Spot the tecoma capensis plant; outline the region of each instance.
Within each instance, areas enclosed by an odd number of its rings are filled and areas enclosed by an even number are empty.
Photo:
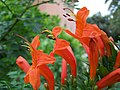
[[[19,56],[16,60],[17,65],[26,73],[26,75],[24,79],[25,83],[30,83],[32,86],[34,90],[38,90],[40,86],[40,77],[41,75],[45,78],[47,82],[44,86],[45,86],[46,90],[55,90],[54,72],[52,72],[47,64],[52,64],[56,63],[55,54],[63,58],[62,60],[61,67],[61,86],[63,86],[62,85],[67,87],[67,82],[68,76],[71,76],[71,80],[72,84],[70,84],[72,88],[71,90],[78,90],[79,86],[76,84],[80,82],[78,81],[77,77],[80,73],[77,69],[77,61],[71,46],[70,47],[70,42],[67,41],[58,37],[58,35],[62,33],[60,32],[66,32],[64,33],[68,34],[78,40],[82,46],[85,50],[88,56],[89,70],[89,81],[92,83],[89,83],[91,87],[92,90],[101,90],[104,88],[111,88],[109,87],[116,83],[120,81],[120,53],[119,48],[115,49],[116,45],[113,39],[109,38],[106,33],[102,30],[95,24],[87,23],[87,18],[89,14],[89,11],[85,6],[78,11],[76,15],[68,8],[64,8],[65,12],[66,11],[70,10],[71,14],[66,12],[63,16],[69,20],[67,21],[74,22],[76,25],[75,33],[74,33],[67,29],[65,29],[59,26],[54,27],[52,30],[44,30],[41,32],[42,34],[47,33],[46,37],[52,40],[54,40],[53,49],[50,53],[51,54],[46,54],[41,50],[37,49],[40,44],[39,35],[35,36],[31,43],[21,36],[17,35],[18,36],[25,40],[25,41],[27,45],[25,46],[29,49],[32,59],[32,65],[28,65],[30,64],[21,56]],[[62,87],[61,87],[61,90],[65,90]],[[70,69],[70,73],[69,74],[68,69]],[[70,66],[70,68],[67,67]]]

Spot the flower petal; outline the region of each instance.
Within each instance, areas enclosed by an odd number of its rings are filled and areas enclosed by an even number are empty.
[[[53,28],[52,32],[55,38],[61,33],[62,29],[61,27],[57,26]]]
[[[103,42],[100,37],[96,37],[96,41],[98,41],[96,43],[99,49],[100,55],[101,57],[105,55],[105,48]]]
[[[88,22],[84,28],[83,32],[82,37],[93,37],[100,36],[101,35],[101,31],[96,24],[88,24]]]
[[[38,67],[40,73],[47,81],[49,88],[49,90],[54,90],[55,83],[54,78],[54,76],[52,72],[47,65],[42,65]]]
[[[116,61],[114,66],[115,68],[116,69],[120,67],[120,51],[119,51],[116,57]]]
[[[40,75],[37,68],[31,68],[31,69],[27,74],[24,80],[24,81],[28,83],[29,81],[32,86],[34,90],[38,90],[38,89],[40,85]]]
[[[98,48],[96,44],[94,39],[91,38],[89,45],[89,55],[88,56],[90,64],[90,79],[93,80],[96,74],[96,70],[98,65],[98,56],[99,56],[98,52]]]
[[[54,63],[56,59],[52,56],[44,53],[42,53],[40,57],[39,59],[38,57],[38,60],[37,67],[42,65],[45,64],[53,64]]]
[[[101,31],[101,38],[104,44],[106,49],[106,53],[108,57],[110,57],[112,53],[110,45],[110,41],[105,32]]]
[[[89,9],[88,11],[86,7],[84,7],[78,11],[76,17],[76,30],[75,34],[78,36],[82,36],[83,30],[85,26],[87,17],[89,13]]]
[[[34,49],[38,49],[37,48],[40,44],[39,35],[38,35],[35,37],[34,38],[31,43],[31,45]]]
[[[62,66],[61,79],[61,84],[65,84],[65,79],[67,76],[67,63],[63,58],[62,62]]]
[[[65,30],[65,32],[77,39],[79,40],[79,35],[78,37],[75,33],[74,35],[70,30]]]
[[[109,74],[97,82],[96,85],[97,85],[99,89],[101,89],[107,86],[109,86],[115,83],[120,81],[120,69],[117,69],[113,71]]]
[[[76,66],[78,65],[76,64],[76,59],[72,51],[71,47],[69,46],[69,43],[67,44],[67,41],[61,39],[57,39],[54,47],[54,53],[57,54],[60,56],[65,59],[68,64],[70,65],[71,68],[71,72],[73,76],[76,77]],[[65,43],[66,43],[66,44]],[[66,45],[67,44],[67,45]]]
[[[76,18],[82,21],[82,23],[86,23],[86,20],[89,14],[89,10],[85,7],[81,8],[77,13]]]
[[[16,61],[16,64],[26,73],[27,73],[30,67],[29,63],[21,56],[19,56]]]
[[[66,48],[71,44],[65,40],[56,38],[56,40],[54,46],[54,50],[61,50]]]

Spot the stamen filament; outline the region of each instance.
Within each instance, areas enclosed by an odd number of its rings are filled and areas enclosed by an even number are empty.
[[[46,29],[40,33],[44,34],[42,33],[48,33],[52,34],[52,32],[50,30]]]
[[[30,46],[25,45],[21,45],[21,46],[26,47],[29,49],[30,49]]]
[[[76,16],[72,10],[68,8],[63,8],[63,10],[69,10],[73,15],[73,16],[77,17]]]
[[[30,42],[26,39],[20,35],[17,34],[15,35],[21,38],[25,41],[30,45]]]

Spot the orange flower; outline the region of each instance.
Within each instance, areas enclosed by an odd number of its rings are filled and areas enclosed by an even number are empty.
[[[23,57],[19,56],[16,61],[16,63],[26,74],[30,68],[30,65],[29,64]]]
[[[97,42],[95,40],[91,38],[90,40],[89,47],[89,55],[88,56],[90,64],[90,79],[93,80],[96,75],[96,71],[98,64],[98,55],[99,57],[98,52],[98,48],[95,43]]]
[[[99,53],[98,53],[100,50],[100,55],[103,56],[104,54],[104,46],[102,41],[100,37],[101,33],[100,34],[101,31],[97,26],[93,24],[94,25],[90,24],[86,24],[86,27],[84,28],[83,35],[80,37],[75,34],[72,34],[70,31],[66,30],[67,34],[68,33],[79,40],[87,53],[89,58],[90,66],[90,78],[93,79],[94,79],[95,75],[96,75],[96,71],[98,64],[98,59]]]
[[[65,84],[65,79],[67,76],[67,63],[63,58],[62,62],[62,66],[61,77],[61,84]]]
[[[57,38],[57,37],[60,33],[62,29],[59,27],[54,27],[52,31],[53,36],[54,34],[55,41],[54,48],[52,52],[52,54],[56,54],[60,56],[66,60],[66,62],[70,65],[71,69],[71,73],[75,78],[76,76],[76,68],[77,64],[76,63],[76,59],[70,46],[70,43],[65,40]]]
[[[32,56],[32,64],[28,71],[27,72],[26,76],[25,76],[24,80],[26,83],[30,83],[32,86],[34,90],[38,90],[38,89],[40,85],[40,75],[43,75],[46,79],[48,83],[49,89],[50,90],[54,90],[54,77],[51,71],[46,64],[51,64],[49,63],[53,64],[55,62],[55,58],[51,56],[44,53],[42,53],[44,52],[40,50],[36,50],[39,45],[40,45],[39,36],[37,36],[33,39],[32,43],[29,43],[27,40],[27,45],[29,46],[27,46],[30,50],[30,52]],[[19,58],[19,56],[17,60],[22,59],[24,58]],[[25,68],[25,66],[20,67],[23,68],[21,67]],[[24,65],[27,63],[25,62],[24,62],[25,64]]]
[[[110,45],[110,40],[106,34],[105,32],[101,31],[101,38],[103,42],[106,49],[106,54],[109,58],[110,57],[112,53]]]
[[[76,68],[77,64],[76,63],[76,59],[72,51],[71,47],[70,47],[68,42],[62,39],[59,39],[57,37],[54,45],[53,53],[58,55],[65,59],[68,64],[70,65],[71,69],[71,73],[75,78],[76,76]]]
[[[70,19],[72,18],[68,18],[69,21],[75,21],[76,23],[76,30],[74,35],[76,35],[80,37],[81,37],[83,33],[83,29],[85,28],[86,24],[86,20],[89,13],[89,10],[85,7],[82,8],[78,11],[76,15],[72,12],[73,11],[68,8],[63,8],[66,9],[70,10],[70,12],[74,15],[75,19],[76,20]],[[65,16],[65,15],[64,14],[64,16]]]
[[[120,69],[117,69],[113,71],[109,74],[97,82],[96,85],[97,85],[99,90],[106,87],[107,86],[109,86],[117,82],[120,82]]]
[[[53,28],[52,33],[54,37],[54,38],[58,38],[56,37],[62,32],[62,28],[58,26],[57,26]]]
[[[78,36],[82,36],[83,32],[84,27],[85,29],[86,21],[87,17],[89,13],[89,9],[88,11],[86,7],[84,7],[78,11],[76,17],[76,30],[75,34]]]
[[[103,42],[101,38],[100,37],[96,37],[96,43],[99,49],[100,55],[101,57],[105,55],[105,47]]]
[[[80,41],[80,42],[84,48],[88,55],[90,64],[90,78],[93,79],[95,77],[96,71],[98,64],[98,62],[99,52],[101,57],[105,55],[106,55],[110,56],[111,54],[110,43],[109,45],[110,41],[106,34],[101,30],[100,30],[96,24],[90,24],[86,22],[87,17],[89,13],[89,9],[88,11],[87,8],[84,7],[78,11],[77,15],[75,15],[76,19],[76,29],[75,34],[69,31],[70,30],[65,30],[65,32],[69,34]],[[94,46],[95,48],[95,49],[93,48]]]
[[[120,50],[117,55],[116,60],[114,67],[116,69],[120,67]]]

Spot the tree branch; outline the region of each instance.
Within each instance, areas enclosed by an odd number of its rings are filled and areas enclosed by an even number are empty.
[[[5,2],[6,1],[2,1],[2,0],[1,1],[6,7],[10,12],[10,13],[14,15],[14,13],[13,12]]]
[[[12,31],[15,26],[20,20],[19,18],[20,18],[24,15],[27,10],[31,8],[45,3],[49,3],[51,1],[43,1],[43,2],[36,4],[32,6],[28,5],[31,3],[29,1],[29,3],[24,10],[20,15],[18,18],[16,18],[14,22],[8,30],[2,37],[0,40],[0,41],[4,40],[7,35]]]

